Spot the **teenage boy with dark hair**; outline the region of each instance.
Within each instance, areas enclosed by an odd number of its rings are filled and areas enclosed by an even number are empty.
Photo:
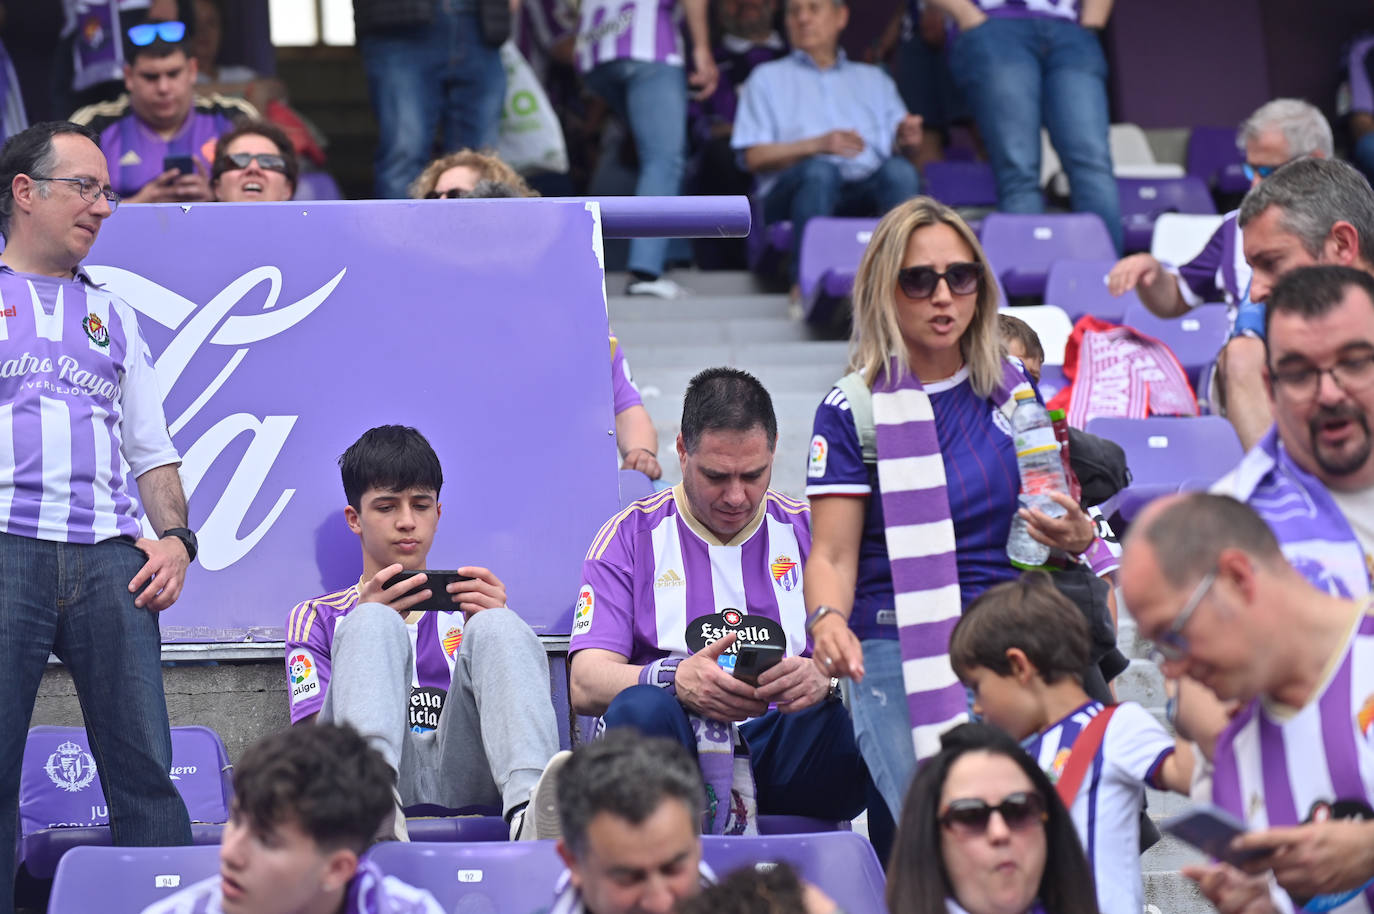
[[[235,770],[233,807],[220,844],[220,872],[146,908],[143,914],[273,914],[291,912],[325,912],[343,914],[442,914],[443,909],[428,892],[381,874],[373,864],[359,859],[391,808],[394,773],[384,760],[353,728],[324,725],[272,733],[247,749]]]
[[[1084,691],[1082,673],[1090,663],[1090,634],[1083,613],[1060,593],[1047,573],[1034,571],[988,590],[968,607],[951,635],[950,659],[955,672],[973,694],[973,711],[1021,742],[1055,783],[1075,768],[1084,770],[1080,790],[1065,800],[1093,868],[1102,914],[1138,914],[1144,904],[1139,859],[1139,822],[1146,786],[1188,793],[1191,767],[1160,723],[1138,704],[1127,702],[1107,708]],[[1085,749],[1091,754],[1087,759],[1074,756]],[[1105,713],[1105,725],[1091,723]]]
[[[411,612],[435,592],[423,574],[386,586],[399,572],[423,570],[442,509],[439,496],[443,480],[439,459],[425,438],[414,428],[392,425],[370,429],[339,458],[346,499],[345,519],[363,547],[363,575],[353,586],[297,604],[288,618],[286,664],[292,721],[345,722],[357,727],[397,772],[400,804],[430,803],[455,809],[473,805],[500,806],[515,838],[557,837],[551,779],[540,775],[559,748],[545,653],[530,627],[506,605],[505,585],[487,568],[468,565],[457,570],[472,579],[446,584],[450,611]],[[393,824],[397,837],[404,837],[404,818],[398,813]],[[539,783],[543,785],[528,821],[525,813]]]

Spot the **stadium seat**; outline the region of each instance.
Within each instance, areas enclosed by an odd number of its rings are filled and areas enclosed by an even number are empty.
[[[1218,193],[1227,194],[1245,193],[1249,188],[1249,181],[1245,178],[1242,168],[1244,157],[1236,142],[1236,131],[1234,127],[1193,127],[1189,137],[1186,154],[1187,174],[1199,177]]]
[[[802,239],[798,277],[802,301],[807,321],[822,326],[830,321],[838,305],[850,294],[860,260],[878,223],[876,218],[856,218],[818,217],[807,222]]]
[[[455,809],[432,804],[416,804],[405,807],[409,837],[412,842],[446,842],[459,841],[468,842],[509,841],[509,824],[502,818],[500,807],[472,806]]]
[[[1139,300],[1135,290],[1129,290],[1119,297],[1111,295],[1105,278],[1117,261],[1113,260],[1057,260],[1050,266],[1044,298],[1045,303],[1062,308],[1074,323],[1085,314],[1114,323],[1120,323],[1128,305]]]
[[[136,912],[192,884],[219,873],[219,850],[217,841],[215,846],[161,847],[75,847],[65,855],[57,866],[47,910],[51,914],[86,914],[93,911]]]
[[[993,207],[997,205],[997,192],[994,174],[991,165],[985,162],[973,161],[934,161],[924,166],[924,191],[930,196],[951,207]]]
[[[1164,213],[1216,214],[1215,205],[1205,183],[1199,178],[1191,176],[1158,179],[1117,177],[1117,182],[1120,200],[1125,252],[1132,253],[1149,249],[1155,223]]]
[[[103,790],[83,727],[36,726],[30,729],[24,752],[20,791],[20,833],[17,855],[31,876],[38,878],[51,878],[60,859],[71,848],[82,845],[110,845],[111,839]],[[223,741],[208,727],[188,726],[171,728],[173,755],[172,778],[188,807],[196,843],[218,844],[222,823],[228,819],[231,796],[231,768]]]
[[[980,239],[989,260],[995,269],[1007,295],[1013,297],[1044,295],[1050,265],[1060,258],[1114,260],[1117,255],[1111,237],[1099,216],[1094,213],[1016,214],[994,212],[985,217],[981,228]]]
[[[1165,213],[1155,223],[1149,252],[1162,263],[1180,266],[1189,262],[1201,251],[1225,218],[1219,215],[1204,215]]]
[[[1000,310],[1024,321],[1035,331],[1041,342],[1045,354],[1044,365],[1049,366],[1062,366],[1064,361],[1065,345],[1073,330],[1073,323],[1063,309],[1053,305],[1005,307]]]
[[[847,914],[886,914],[884,873],[873,847],[867,839],[854,833],[837,832],[816,834],[748,837],[702,836],[703,857],[719,877],[746,866],[765,868],[784,862],[791,864],[805,880],[819,887]]]
[[[764,225],[762,203],[755,195],[750,197],[752,228],[746,240],[748,266],[751,271],[758,273],[769,273],[775,271],[781,262],[785,260],[792,248],[792,225],[790,221],[785,221]]]
[[[553,887],[563,865],[555,850],[555,841],[508,841],[481,843],[420,843],[386,842],[374,846],[366,854],[383,872],[431,892],[445,910],[487,914],[541,910],[548,907],[553,897]]]
[[[1109,131],[1109,141],[1114,176],[1159,179],[1184,176],[1184,167],[1174,163],[1162,163],[1157,161],[1144,130],[1135,123],[1111,124]],[[1052,195],[1065,198],[1069,193],[1069,183],[1061,161],[1049,138],[1048,130],[1041,128],[1041,187],[1048,186]]]
[[[1141,303],[1137,302],[1127,308],[1122,323],[1167,344],[1187,374],[1191,385],[1197,390],[1203,373],[1215,359],[1230,332],[1230,321],[1226,307],[1220,304],[1206,304],[1195,308],[1179,318],[1159,318]]]
[[[1131,485],[1114,497],[1114,507],[1129,523],[1150,500],[1179,491],[1202,488],[1214,482],[1235,467],[1244,453],[1233,426],[1223,418],[1215,416],[1195,417],[1152,417],[1144,419],[1096,418],[1088,421],[1086,431],[1116,442],[1125,450],[1132,477]]]

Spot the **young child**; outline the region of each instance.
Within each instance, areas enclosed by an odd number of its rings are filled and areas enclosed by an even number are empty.
[[[1045,356],[1043,347],[1037,333],[1024,321],[1007,313],[999,313],[998,317],[999,329],[1005,353],[1020,359],[1033,382],[1039,383]]]
[[[989,589],[968,607],[951,636],[950,659],[956,673],[973,694],[973,710],[1023,743],[1052,781],[1058,781],[1073,752],[1076,739],[1104,706],[1086,695],[1080,678],[1089,661],[1090,641],[1087,623],[1079,609],[1058,591],[1048,574],[1037,571]],[[1144,902],[1139,856],[1140,817],[1146,786],[1188,793],[1191,759],[1187,751],[1177,753],[1174,741],[1156,719],[1136,703],[1119,704],[1069,810],[1093,869],[1102,914],[1139,914]]]

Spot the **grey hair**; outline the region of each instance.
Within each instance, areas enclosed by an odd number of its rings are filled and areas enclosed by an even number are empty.
[[[1247,144],[1266,131],[1277,130],[1283,135],[1290,159],[1318,153],[1328,158],[1334,155],[1333,133],[1329,123],[1319,109],[1304,100],[1289,98],[1280,98],[1269,101],[1254,112],[1241,124],[1237,137],[1237,146],[1243,150]]]
[[[1238,224],[1242,230],[1272,205],[1280,209],[1280,228],[1297,238],[1309,255],[1319,257],[1326,239],[1336,222],[1345,221],[1354,227],[1358,235],[1360,258],[1374,264],[1374,191],[1365,177],[1349,163],[1330,158],[1300,158],[1281,167],[1246,194],[1239,211]]]

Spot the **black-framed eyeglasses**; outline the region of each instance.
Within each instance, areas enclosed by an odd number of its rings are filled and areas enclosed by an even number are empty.
[[[181,42],[186,34],[186,23],[179,21],[165,21],[145,23],[131,27],[127,31],[128,38],[135,46],[142,47],[150,45],[159,39],[171,43]]]
[[[1185,658],[1189,649],[1188,639],[1181,634],[1200,604],[1216,580],[1217,573],[1214,569],[1203,577],[1169,627],[1155,637],[1150,658],[1157,666],[1167,661],[1178,661]]]
[[[97,181],[91,178],[63,177],[44,177],[30,176],[33,181],[60,182],[75,185],[81,198],[87,202],[94,204],[102,197],[109,203],[111,212],[117,209],[121,199],[120,195],[107,185],[103,186]]]
[[[940,279],[945,279],[951,293],[961,295],[973,293],[979,288],[983,275],[983,266],[975,262],[956,262],[948,265],[943,273],[929,266],[912,266],[901,269],[898,274],[898,284],[907,298],[920,299],[928,298],[933,295]]]
[[[426,199],[461,199],[464,192],[456,187],[442,192],[436,190],[432,190],[425,195]]]
[[[968,836],[981,835],[987,830],[993,812],[999,813],[1009,830],[1017,831],[1024,830],[1045,822],[1048,818],[1045,801],[1038,792],[1016,792],[1005,797],[1000,804],[993,805],[980,798],[964,798],[952,800],[938,819],[942,826]]]
[[[264,170],[286,174],[286,160],[281,154],[241,152],[223,155],[223,161],[235,169],[245,169],[256,160],[259,167]],[[223,170],[231,170],[227,168]]]
[[[1257,176],[1262,180],[1273,174],[1281,165],[1255,165],[1247,161],[1242,164],[1243,172],[1247,180],[1253,182]]]
[[[1374,383],[1374,352],[1366,352],[1358,355],[1346,356],[1325,369],[1310,365],[1293,368],[1278,369],[1271,367],[1270,375],[1274,383],[1295,398],[1308,399],[1316,395],[1320,387],[1320,378],[1328,373],[1339,387],[1347,393],[1360,392]]]

